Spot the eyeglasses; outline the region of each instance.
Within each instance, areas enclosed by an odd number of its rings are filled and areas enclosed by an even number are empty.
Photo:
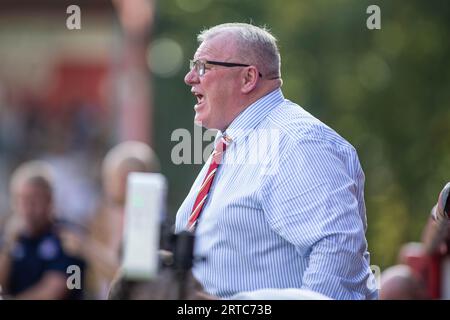
[[[196,69],[195,70],[200,77],[204,75],[206,70],[206,65],[208,64],[213,65],[217,65],[227,67],[247,67],[251,65],[238,63],[224,62],[205,60],[190,60],[190,70]],[[262,77],[262,75],[259,71],[259,76]]]

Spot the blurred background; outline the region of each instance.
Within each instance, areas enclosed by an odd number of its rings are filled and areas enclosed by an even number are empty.
[[[257,25],[267,25],[278,39],[282,58],[283,90],[285,97],[297,103],[333,128],[356,147],[366,176],[367,236],[372,263],[385,268],[395,263],[400,246],[409,241],[418,241],[439,192],[450,177],[450,5],[447,1],[407,1],[324,0],[310,1],[288,0],[281,1],[255,0],[133,0],[121,1],[1,0],[0,5],[0,219],[10,212],[8,182],[12,172],[21,162],[37,158],[48,160],[56,168],[56,209],[58,215],[81,224],[90,219],[101,201],[101,161],[110,147],[124,140],[138,140],[150,144],[160,159],[162,172],[169,180],[168,214],[174,216],[202,165],[175,165],[171,160],[172,148],[180,142],[170,140],[173,130],[184,128],[193,133],[194,98],[182,80],[197,46],[196,34],[204,28],[224,22],[250,22]],[[366,8],[373,3],[381,8],[381,30],[368,30]],[[74,3],[81,8],[81,29],[68,30],[66,8]]]

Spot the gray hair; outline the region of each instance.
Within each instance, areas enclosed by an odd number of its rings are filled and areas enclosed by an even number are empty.
[[[245,23],[224,23],[204,30],[197,36],[197,40],[201,43],[214,37],[220,34],[229,33],[236,44],[237,48],[238,54],[242,62],[256,66],[266,79],[277,78],[281,77],[281,58],[277,44],[277,40],[269,31],[266,27],[259,27]]]

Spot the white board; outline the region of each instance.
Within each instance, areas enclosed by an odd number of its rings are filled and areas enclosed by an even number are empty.
[[[127,193],[125,210],[123,252],[122,268],[123,274],[127,279],[138,280],[147,280],[156,276],[158,269],[158,254],[160,239],[160,228],[166,209],[166,203],[167,183],[166,179],[162,174],[152,173],[130,173],[127,182]]]

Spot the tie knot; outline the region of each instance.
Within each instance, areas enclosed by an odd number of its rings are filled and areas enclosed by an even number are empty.
[[[227,147],[227,146],[231,141],[231,139],[227,136],[222,136],[217,143],[213,153],[213,157],[212,161],[217,164],[220,164],[221,161],[224,153]]]

